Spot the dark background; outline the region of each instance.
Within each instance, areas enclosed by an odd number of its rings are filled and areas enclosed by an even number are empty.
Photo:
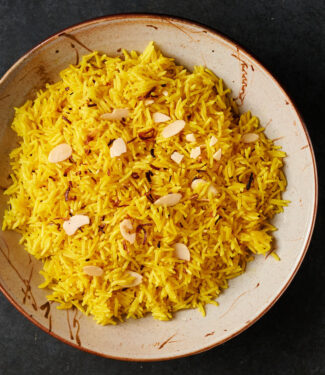
[[[325,274],[324,223],[321,214],[324,204],[324,127],[325,39],[325,0],[263,0],[256,1],[234,0],[126,0],[74,0],[66,1],[0,0],[0,77],[23,54],[42,40],[68,26],[95,17],[122,12],[140,12],[161,13],[184,17],[201,22],[224,33],[252,52],[281,82],[297,105],[305,121],[313,142],[319,169],[319,211],[314,234],[308,253],[298,274],[284,295],[266,315],[247,331],[221,346],[199,355],[167,362],[149,363],[129,363],[97,357],[70,347],[46,334],[23,317],[4,297],[0,294],[0,374],[135,374],[232,374],[266,375],[271,374],[325,374]]]

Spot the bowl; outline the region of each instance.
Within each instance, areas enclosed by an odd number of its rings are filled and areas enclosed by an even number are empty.
[[[107,357],[126,360],[148,361],[169,359],[189,355],[203,351],[225,342],[245,330],[255,322],[274,304],[291,282],[305,256],[311,237],[317,209],[317,175],[313,149],[304,123],[292,101],[274,77],[253,57],[237,44],[213,30],[193,22],[166,16],[128,14],[110,16],[85,22],[62,31],[49,38],[27,53],[10,68],[0,81],[0,185],[2,189],[9,185],[9,152],[15,147],[17,140],[10,128],[14,113],[14,108],[21,105],[46,83],[58,80],[58,73],[70,64],[78,62],[81,56],[97,49],[111,55],[119,55],[122,48],[142,51],[149,41],[153,40],[165,55],[175,58],[177,62],[190,69],[195,65],[205,65],[224,80],[235,96],[241,111],[251,110],[260,120],[268,137],[274,139],[287,153],[284,170],[289,184],[283,198],[292,201],[283,214],[275,216],[274,223],[279,229],[275,234],[276,250],[282,261],[277,261],[272,257],[257,256],[255,261],[249,264],[246,273],[230,282],[230,286],[218,299],[219,307],[208,305],[206,318],[195,310],[179,311],[171,321],[165,322],[155,320],[150,316],[137,320],[131,320],[115,326],[97,326],[92,318],[84,316],[77,310],[59,310],[46,300],[47,291],[37,288],[43,279],[39,274],[41,264],[29,255],[19,244],[19,234],[10,231],[0,232],[0,289],[15,307],[25,316],[44,331],[72,346]],[[6,199],[1,193],[0,206],[1,221],[6,205]]]

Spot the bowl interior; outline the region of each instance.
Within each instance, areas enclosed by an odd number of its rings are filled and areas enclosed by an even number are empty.
[[[13,66],[0,82],[0,186],[3,190],[9,183],[9,151],[16,146],[17,140],[10,127],[14,112],[13,108],[21,105],[46,83],[57,80],[59,72],[71,63],[76,63],[80,57],[92,50],[98,50],[111,55],[118,55],[121,48],[142,51],[150,40],[154,40],[164,53],[190,69],[195,65],[205,65],[224,80],[235,96],[242,111],[250,110],[259,117],[268,137],[273,138],[287,153],[285,171],[289,186],[283,197],[292,202],[284,213],[275,218],[274,223],[279,229],[275,234],[277,252],[282,261],[258,256],[248,267],[246,273],[230,282],[230,288],[219,297],[220,307],[208,306],[205,319],[197,310],[180,311],[170,322],[156,321],[149,316],[114,326],[98,326],[91,318],[83,316],[76,310],[67,311],[57,310],[54,305],[46,302],[46,290],[37,289],[43,278],[37,273],[42,266],[26,253],[18,243],[20,237],[14,232],[0,232],[0,286],[5,293],[20,310],[42,328],[66,342],[102,355],[121,359],[142,360],[164,359],[185,355],[207,349],[232,337],[250,325],[276,301],[292,278],[301,262],[309,242],[315,217],[317,194],[317,179],[312,148],[301,119],[289,98],[268,72],[253,58],[233,43],[204,27],[173,18],[143,15],[125,15],[96,20],[71,28],[51,38],[26,55]],[[1,194],[0,203],[0,213],[1,221],[6,204],[6,198]]]

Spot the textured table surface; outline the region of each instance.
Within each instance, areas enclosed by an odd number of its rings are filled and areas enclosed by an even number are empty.
[[[320,195],[318,217],[314,234],[308,253],[299,272],[287,291],[276,304],[263,318],[241,335],[221,346],[196,356],[166,362],[148,363],[129,363],[97,357],[70,347],[49,336],[25,318],[0,294],[0,374],[130,374],[204,374],[213,373],[225,375],[250,374],[325,374],[325,253],[324,249],[325,237],[323,212],[324,206],[324,196],[325,170],[323,165],[325,145],[323,112],[325,72],[325,4],[323,0],[244,1],[240,0],[127,0],[92,0],[62,0],[54,1],[0,0],[0,77],[26,51],[50,35],[68,26],[91,18],[115,13],[132,12],[161,13],[184,17],[201,22],[226,34],[249,50],[279,79],[297,105],[304,118],[313,142],[318,163],[320,184],[319,189]]]

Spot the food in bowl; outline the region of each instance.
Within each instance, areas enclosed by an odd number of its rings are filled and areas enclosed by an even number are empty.
[[[51,290],[48,299],[59,303],[59,308],[76,307],[87,315],[92,315],[99,324],[114,324],[127,318],[140,318],[150,312],[155,319],[169,320],[178,309],[197,308],[204,314],[206,303],[217,304],[216,298],[228,285],[228,280],[240,275],[256,254],[272,254],[272,232],[276,229],[269,221],[289,203],[280,197],[287,185],[282,169],[285,153],[265,136],[257,118],[249,112],[240,115],[235,101],[221,79],[204,67],[195,67],[192,73],[162,54],[151,42],[142,54],[124,51],[122,57],[111,57],[95,52],[83,57],[79,65],[72,65],[61,72],[61,80],[39,91],[36,98],[17,109],[12,127],[21,139],[19,147],[11,152],[13,184],[5,192],[9,197],[9,206],[4,215],[3,229],[17,230],[22,236],[21,241],[28,252],[43,262],[44,283],[39,286]]]

